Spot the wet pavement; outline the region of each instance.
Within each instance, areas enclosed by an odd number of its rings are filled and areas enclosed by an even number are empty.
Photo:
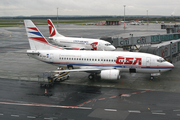
[[[180,108],[179,103],[180,97],[180,77],[179,75],[180,63],[175,63],[175,68],[171,71],[164,73],[153,81],[149,81],[150,75],[148,74],[137,74],[121,73],[121,79],[117,81],[103,80],[89,81],[87,77],[89,74],[84,72],[70,73],[70,79],[60,83],[56,84],[51,88],[47,89],[47,96],[44,95],[46,89],[38,87],[37,76],[46,71],[55,70],[57,67],[36,60],[27,56],[26,51],[29,47],[28,41],[24,27],[7,27],[5,28],[0,28],[0,67],[0,85],[1,83],[0,92],[0,119],[6,119],[10,120],[21,119],[35,119],[39,120],[46,119],[53,120],[57,119],[64,120],[78,120],[89,119],[106,120],[110,119],[119,120],[135,120],[144,119],[148,120],[171,119],[180,119]],[[99,38],[103,36],[123,35],[131,33],[139,35],[144,34],[156,34],[158,33],[163,34],[167,31],[160,29],[160,25],[153,24],[149,26],[130,26],[124,31],[122,26],[86,26],[70,24],[61,24],[58,30],[61,33],[66,36],[73,36],[93,38]],[[38,26],[44,36],[48,37],[48,27],[43,25],[44,26]]]

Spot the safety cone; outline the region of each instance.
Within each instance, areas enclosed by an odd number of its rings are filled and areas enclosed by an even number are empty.
[[[121,81],[121,85],[123,85],[122,79]]]
[[[45,91],[44,95],[47,95],[47,89],[45,89]]]

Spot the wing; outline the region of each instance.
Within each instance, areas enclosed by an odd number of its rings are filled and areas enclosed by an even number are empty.
[[[68,69],[64,70],[60,70],[52,71],[53,72],[97,72],[97,73],[101,71],[101,69]]]
[[[84,50],[86,49],[82,47],[80,48],[68,47],[62,47],[63,49],[70,50]]]
[[[116,68],[112,67],[102,67],[96,68],[90,67],[86,68],[88,67],[84,68],[76,69],[69,69],[61,70],[51,71],[52,72],[84,72],[93,73],[91,72],[95,73],[99,73],[103,70],[111,70]],[[49,71],[49,72],[50,72],[50,71]]]

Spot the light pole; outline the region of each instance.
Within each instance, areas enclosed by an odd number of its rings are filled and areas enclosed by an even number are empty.
[[[57,28],[58,26],[58,7],[57,9]]]
[[[147,11],[147,26],[148,24],[148,9]]]
[[[126,5],[124,5],[124,30],[125,28],[125,9]]]

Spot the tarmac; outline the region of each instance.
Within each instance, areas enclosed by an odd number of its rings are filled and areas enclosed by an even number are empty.
[[[0,119],[9,119],[7,120],[16,119],[48,119],[53,120],[57,119],[68,120],[92,119],[99,120],[120,120],[159,119],[180,119],[180,108],[179,103],[180,97],[180,76],[178,75],[180,67],[180,62],[175,63],[175,68],[172,70],[161,74],[161,76],[150,82],[150,75],[137,73],[138,74],[121,73],[121,79],[116,81],[106,80],[89,81],[87,77],[90,74],[82,72],[70,73],[70,78],[63,82],[54,85],[54,87],[47,89],[48,96],[44,96],[45,89],[39,87],[38,80],[38,76],[46,71],[55,70],[57,67],[36,60],[27,56],[26,51],[29,47],[29,45],[25,29],[24,27],[5,27],[0,29],[0,59],[0,84],[1,82],[0,93],[1,97],[0,102]],[[58,31],[65,36],[70,36],[92,38],[99,38],[105,36],[110,36],[117,35],[121,36],[131,34],[142,35],[153,34],[151,35],[160,34],[165,34],[166,31],[160,29],[160,24],[141,25],[137,26],[131,25],[127,25],[127,27],[124,31],[123,25],[117,26],[100,26],[68,24],[59,24]],[[45,37],[49,37],[48,26],[44,25],[38,26],[38,27]]]

